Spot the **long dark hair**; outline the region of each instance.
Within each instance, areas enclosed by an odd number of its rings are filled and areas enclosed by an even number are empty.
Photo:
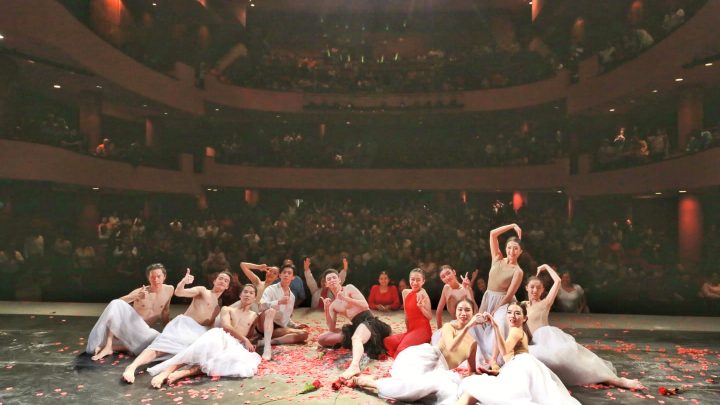
[[[525,318],[527,318],[527,312],[528,314],[527,307],[527,302],[523,301],[525,302],[517,303],[511,303],[510,306],[515,305],[519,306],[521,309]],[[526,320],[523,324],[523,331],[527,334],[528,338],[528,344],[530,344],[532,340],[532,333],[531,333],[527,324],[527,319]]]

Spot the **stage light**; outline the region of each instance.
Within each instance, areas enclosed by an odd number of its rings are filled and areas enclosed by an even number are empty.
[[[655,192],[655,195],[662,195],[662,192]]]
[[[5,38],[3,34],[0,34],[0,40],[3,40]]]
[[[677,82],[681,82],[685,79],[681,78],[676,78],[675,81]]]
[[[708,62],[707,64],[706,62],[704,66],[708,67],[713,66],[713,63],[712,62]]]
[[[652,93],[658,93],[658,91],[659,90],[656,89],[652,90]]]
[[[58,89],[62,88],[60,87],[62,86],[58,84],[54,84],[53,87],[53,88]]]
[[[610,108],[609,111],[609,112],[613,112],[616,110],[614,108]]]
[[[687,193],[687,191],[685,190],[680,190],[677,192],[682,193]]]

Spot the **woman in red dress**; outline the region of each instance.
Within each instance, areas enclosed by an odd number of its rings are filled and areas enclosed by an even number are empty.
[[[378,280],[378,284],[372,286],[368,299],[368,302],[370,309],[384,311],[396,310],[400,308],[400,299],[397,287],[393,285],[389,285],[390,280],[386,272],[381,272]]]
[[[425,281],[423,271],[417,268],[411,271],[409,277],[411,288],[402,291],[406,318],[406,325],[407,331],[401,334],[391,335],[384,339],[384,345],[389,356],[394,358],[405,349],[411,346],[419,345],[425,343],[430,343],[432,332],[429,321],[432,317],[432,313],[429,296],[426,291],[422,288]]]

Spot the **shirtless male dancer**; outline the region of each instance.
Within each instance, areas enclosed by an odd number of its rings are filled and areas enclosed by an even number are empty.
[[[472,287],[472,280],[468,277],[468,273],[461,277],[462,285],[457,278],[456,271],[449,265],[442,265],[440,272],[440,277],[444,284],[439,302],[436,311],[436,324],[438,330],[442,328],[443,322],[443,311],[446,304],[452,319],[455,320],[455,311],[457,303],[464,298],[468,298],[475,303],[474,294]]]
[[[373,315],[365,298],[359,290],[351,284],[341,286],[338,273],[335,269],[328,269],[321,276],[326,280],[326,284],[335,297],[334,301],[327,297],[323,299],[326,322],[329,330],[318,337],[318,342],[321,346],[334,347],[341,345],[346,348],[352,348],[352,360],[347,370],[340,377],[348,379],[360,373],[360,361],[364,352],[368,352],[368,356],[375,357],[385,352],[383,341],[392,331],[389,325],[381,321]],[[338,313],[351,320],[352,324],[343,326],[340,330],[336,325]]]
[[[259,305],[265,289],[274,283],[279,277],[279,268],[265,264],[257,264],[246,262],[241,262],[240,267],[243,272],[250,282],[252,284],[257,288],[256,301],[257,305],[253,309],[257,311],[259,309]],[[257,270],[265,273],[265,280],[261,280],[252,270]]]
[[[148,346],[159,333],[150,327],[161,321],[166,325],[169,320],[169,304],[174,290],[173,286],[164,284],[166,277],[166,270],[162,264],[156,263],[147,267],[145,272],[150,286],[139,287],[126,295],[110,302],[96,323],[90,333],[86,350],[88,354],[93,354],[92,360],[97,361],[111,354],[115,351],[129,351],[137,355]],[[118,340],[116,345],[113,340]]]
[[[126,382],[133,383],[135,379],[135,372],[138,366],[146,364],[162,356],[176,354],[190,345],[210,327],[212,327],[214,321],[220,310],[218,299],[229,286],[231,278],[230,273],[224,271],[219,273],[213,282],[213,288],[210,290],[203,286],[198,286],[186,289],[186,284],[193,284],[194,278],[187,268],[187,273],[178,284],[175,290],[175,296],[192,298],[192,302],[183,315],[179,315],[166,325],[163,331],[123,372],[123,377]]]
[[[150,384],[155,388],[159,388],[166,382],[170,385],[183,378],[200,374],[205,370],[215,376],[235,375],[238,371],[247,372],[248,364],[240,363],[251,363],[255,366],[261,361],[255,352],[255,347],[248,337],[253,330],[259,315],[250,308],[255,302],[257,288],[252,284],[247,284],[242,287],[239,297],[239,306],[223,306],[219,315],[220,327],[209,330],[189,347],[172,358],[148,369],[149,374],[154,375]],[[237,353],[236,344],[230,344],[221,331],[225,332],[233,338],[248,351]],[[207,347],[215,347],[214,351],[209,351]],[[223,362],[218,362],[217,358],[222,358]],[[192,363],[184,362],[192,359]],[[258,357],[256,361],[252,356]]]

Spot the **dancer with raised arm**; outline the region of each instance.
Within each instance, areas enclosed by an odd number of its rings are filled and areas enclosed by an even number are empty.
[[[115,351],[128,351],[134,354],[140,354],[160,333],[151,327],[159,322],[167,324],[169,320],[169,305],[174,289],[171,285],[164,284],[167,274],[166,270],[162,264],[158,263],[146,267],[146,276],[150,286],[143,286],[118,299],[111,301],[105,309],[91,331],[87,343],[86,352],[93,355],[92,360],[97,361],[111,354]]]
[[[482,317],[473,317],[474,303],[465,296],[456,305],[455,322],[445,323],[441,329],[441,336],[437,346],[426,344],[409,347],[397,356],[390,370],[390,377],[378,379],[366,375],[357,376],[353,380],[357,386],[377,392],[379,397],[395,401],[416,402],[433,395],[436,404],[451,404],[456,401],[461,376],[451,370],[467,360],[473,370],[475,354],[474,350],[476,346],[474,339],[468,334],[470,327],[482,321]]]
[[[340,377],[346,379],[360,373],[360,361],[364,352],[373,358],[385,352],[383,340],[392,333],[390,326],[376,318],[369,309],[368,303],[360,291],[351,284],[344,286],[340,284],[338,273],[335,269],[328,269],[323,274],[327,286],[336,298],[332,300],[328,298],[323,299],[326,322],[329,330],[318,337],[318,343],[323,346],[332,347],[339,345],[345,348],[352,349],[352,360],[347,370]],[[336,323],[338,315],[344,315],[352,322],[338,330]]]
[[[449,265],[441,265],[439,277],[444,284],[435,314],[437,330],[433,333],[432,342],[434,345],[440,337],[440,332],[443,322],[443,312],[446,305],[452,320],[454,320],[455,312],[455,304],[465,297],[470,298],[474,303],[474,293],[472,290],[472,280],[468,278],[468,273],[461,277],[462,283],[458,281],[456,271]],[[477,270],[473,273],[473,277],[477,275]]]
[[[603,383],[630,389],[642,389],[646,388],[637,380],[618,377],[612,364],[602,359],[586,348],[576,342],[574,338],[560,329],[549,325],[548,317],[551,309],[561,287],[561,278],[551,266],[544,264],[537,269],[537,275],[529,278],[526,287],[528,298],[527,304],[529,329],[533,335],[533,343],[530,347],[530,353],[556,373],[561,380],[567,385],[581,385],[599,383]],[[553,283],[546,297],[542,298],[545,291],[544,285],[538,277],[544,270],[551,276]]]
[[[522,229],[516,224],[509,224],[490,231],[489,242],[492,264],[489,273],[487,290],[483,296],[478,312],[487,312],[492,314],[503,333],[507,334],[506,309],[509,304],[516,301],[515,295],[522,282],[523,272],[518,263],[518,259],[522,253],[522,248],[520,242],[522,235]],[[477,360],[477,365],[486,364],[491,368],[498,369],[497,362],[503,361],[495,344],[494,330],[486,325],[474,327],[471,333],[478,343]],[[498,239],[500,235],[513,229],[518,237],[510,237],[506,243],[506,257],[503,256]]]
[[[528,344],[533,338],[527,326],[527,312],[524,306],[517,303],[512,303],[507,307],[506,320],[510,328],[506,339],[503,334],[501,328],[489,312],[483,314],[484,320],[490,324],[496,338],[496,343],[504,359],[504,364],[496,377],[486,374],[469,376],[462,381],[461,386],[463,393],[456,404],[465,405],[478,403],[494,405],[507,404],[571,405],[581,404],[571,396],[559,378],[548,368],[534,357],[528,353]]]
[[[245,262],[241,262],[240,267],[243,272],[248,279],[257,289],[256,305],[252,309],[259,312],[259,305],[265,289],[274,283],[279,277],[279,268],[265,264],[256,264]],[[252,270],[257,270],[265,273],[265,279],[261,280]]]
[[[280,272],[280,282],[266,287],[260,302],[261,315],[257,324],[263,328],[259,331],[264,336],[260,344],[263,348],[263,359],[271,360],[272,345],[283,344],[304,343],[308,337],[308,332],[303,329],[306,325],[296,324],[291,318],[294,309],[295,297],[289,288],[294,276],[295,268],[292,264],[284,264]]]
[[[231,279],[230,273],[224,271],[219,273],[213,282],[213,289],[208,289],[202,286],[198,286],[186,289],[185,285],[193,283],[194,279],[188,268],[187,273],[178,284],[175,290],[175,296],[192,298],[192,302],[184,314],[178,316],[168,323],[161,334],[156,337],[150,345],[137,356],[131,364],[127,366],[123,374],[124,381],[134,384],[136,368],[160,357],[177,354],[190,345],[211,327],[220,309],[218,302],[220,297],[229,286]]]
[[[388,355],[394,358],[400,353],[407,348],[425,343],[430,343],[432,331],[429,321],[432,317],[430,299],[426,291],[422,288],[425,282],[425,276],[421,269],[415,268],[409,274],[410,288],[402,291],[405,315],[406,333],[392,335],[384,339],[384,345],[387,351]]]
[[[203,373],[213,377],[225,376],[247,378],[255,375],[261,358],[255,351],[255,347],[248,338],[258,318],[258,314],[250,309],[255,300],[257,288],[251,284],[245,284],[242,289],[240,295],[240,305],[237,309],[226,306],[222,308],[219,316],[221,327],[212,328],[181,352],[169,359],[148,369],[149,373],[155,377],[151,381],[151,385],[156,388],[160,388],[166,380],[169,385],[183,378]],[[188,365],[190,368],[181,368]]]
[[[334,298],[327,287],[323,278],[320,279],[320,288],[318,285],[313,275],[310,267],[311,265],[311,259],[307,256],[304,260],[304,272],[306,283],[311,293],[311,303],[310,308],[313,309],[324,310],[324,305],[322,299],[327,298]],[[343,266],[339,273],[340,285],[344,284],[348,271],[348,262],[347,258],[343,257],[342,262]]]

